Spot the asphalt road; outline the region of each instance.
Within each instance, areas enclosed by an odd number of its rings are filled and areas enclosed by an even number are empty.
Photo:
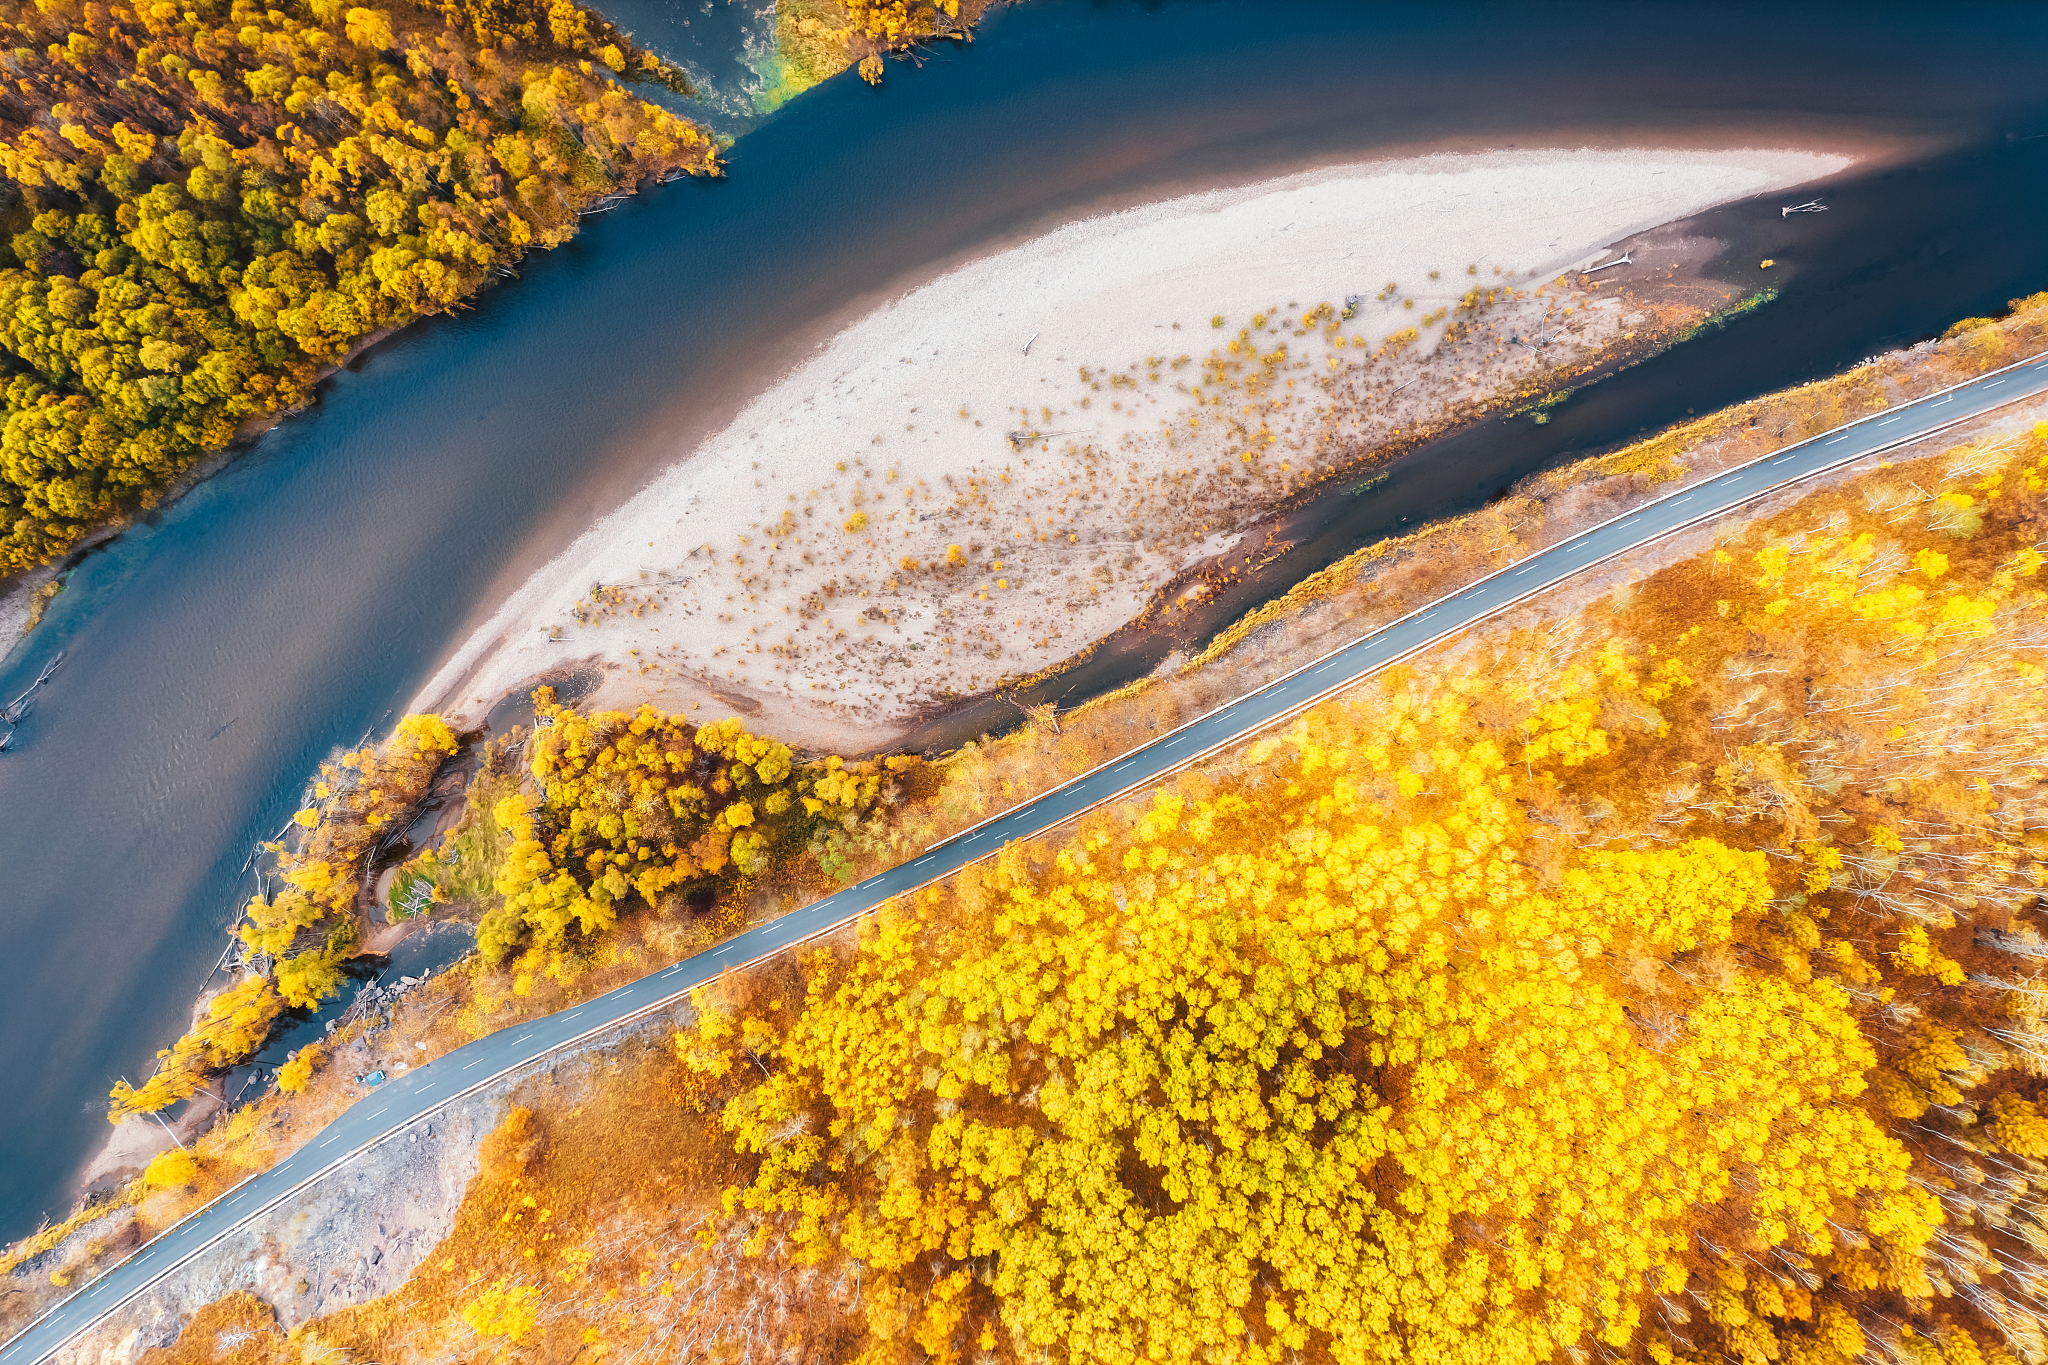
[[[425,1119],[443,1105],[561,1048],[668,1005],[727,969],[773,956],[992,853],[1008,841],[1036,834],[1304,709],[1318,700],[1485,617],[1657,537],[1718,516],[1789,483],[1923,437],[2048,388],[2048,357],[2044,355],[1835,429],[1621,515],[1561,545],[1531,555],[1051,791],[930,848],[924,855],[735,937],[724,944],[577,1007],[495,1033],[374,1088],[288,1160],[249,1180],[189,1216],[20,1333],[0,1351],[0,1365],[31,1365],[195,1256],[361,1152]]]

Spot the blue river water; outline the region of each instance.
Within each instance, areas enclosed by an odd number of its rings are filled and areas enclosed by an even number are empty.
[[[971,45],[939,47],[874,89],[843,76],[790,102],[739,138],[725,179],[679,182],[635,198],[461,313],[420,324],[372,351],[225,472],[81,561],[42,627],[0,665],[0,696],[12,696],[61,648],[67,659],[0,767],[0,1038],[0,1237],[14,1237],[70,1203],[74,1175],[103,1134],[106,1089],[176,1037],[250,887],[240,871],[249,847],[288,818],[310,769],[333,749],[388,721],[496,600],[574,534],[651,477],[841,320],[951,263],[1091,211],[1399,148],[1658,143],[1781,145],[1809,136],[1915,136],[1930,148],[1994,148],[1948,166],[1946,186],[2002,213],[2004,178],[2025,170],[2010,211],[2032,210],[2036,161],[1993,153],[2035,135],[2048,25],[2039,9],[1970,8],[1933,22],[1919,6],[1787,14],[1773,7],[1415,6],[1198,0],[1160,4],[1038,0],[994,14]],[[1808,346],[1814,313],[1777,331],[1764,309],[1750,334],[1772,358],[1717,389],[1716,401],[1797,379],[2048,283],[2048,264],[1961,216],[1953,227],[1884,258],[1903,282],[1937,261],[1954,297],[1913,292]],[[1592,446],[1672,416],[1680,379],[1580,423],[1573,440]],[[627,0],[609,11],[653,47],[703,1]]]

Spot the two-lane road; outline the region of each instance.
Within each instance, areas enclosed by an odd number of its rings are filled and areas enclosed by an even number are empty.
[[[195,1212],[35,1322],[0,1350],[0,1365],[31,1365],[208,1248],[367,1148],[404,1130],[454,1100],[530,1064],[537,1058],[665,1006],[730,967],[754,962],[823,933],[994,852],[1006,842],[1041,832],[1300,711],[1334,691],[1594,565],[1680,528],[1715,518],[1783,485],[1923,437],[2048,389],[2048,357],[2038,357],[1785,448],[1620,516],[1562,544],[1531,555],[1102,766],[930,849],[920,857],[731,939],[727,943],[569,1010],[492,1034],[372,1090],[293,1156]]]

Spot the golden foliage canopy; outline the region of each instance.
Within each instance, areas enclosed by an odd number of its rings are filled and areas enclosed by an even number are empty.
[[[158,1052],[158,1070],[139,1088],[123,1079],[111,1091],[110,1122],[118,1123],[132,1115],[160,1110],[197,1092],[209,1076],[243,1060],[259,1047],[286,1006],[278,991],[262,975],[252,974],[211,999],[199,1026],[176,1041],[171,1048]]]
[[[1159,795],[1127,830],[1106,822],[1057,852],[1011,849],[972,893],[927,897],[877,918],[850,964],[815,961],[807,1008],[791,1028],[726,1012],[712,999],[683,1053],[700,1070],[726,1070],[735,1049],[774,1059],[774,1074],[727,1107],[726,1123],[763,1162],[743,1204],[788,1220],[801,1258],[851,1257],[871,1268],[870,1329],[936,1350],[970,1314],[996,1314],[1017,1341],[1073,1359],[1278,1359],[1314,1340],[1340,1360],[1541,1360],[1586,1337],[1627,1345],[1655,1288],[1686,1284],[1706,1207],[1716,1236],[1823,1258],[1846,1227],[1909,1258],[1940,1223],[1939,1204],[1907,1183],[1908,1156],[1857,1103],[1874,1055],[1839,985],[1735,961],[1729,947],[1769,910],[1765,858],[1702,837],[1665,849],[1577,852],[1551,887],[1527,869],[1526,818],[1513,800],[1522,761],[1595,751],[1599,711],[1647,690],[1613,651],[1498,738],[1474,736],[1474,676],[1439,694],[1398,682],[1362,708],[1328,708],[1247,755],[1266,797]]]
[[[195,1093],[208,1077],[244,1061],[261,1046],[285,1008],[310,1008],[339,991],[345,979],[343,965],[357,941],[356,904],[362,870],[378,841],[398,828],[424,795],[443,761],[460,747],[449,725],[437,715],[408,715],[380,749],[364,748],[323,766],[313,789],[315,802],[297,815],[291,843],[270,845],[281,889],[270,896],[257,895],[247,903],[238,933],[260,968],[210,1001],[202,1024],[159,1054],[156,1073],[139,1088],[124,1080],[111,1091],[110,1122],[163,1109]],[[310,1046],[280,1072],[302,1086],[316,1054]]]
[[[676,1037],[682,1064],[730,1093],[720,1115],[756,1172],[727,1202],[764,1251],[862,1269],[869,1334],[888,1352],[1012,1348],[1072,1360],[1549,1360],[1596,1349],[1642,1358],[1842,1365],[1875,1342],[1895,1360],[2004,1360],[2048,1354],[2033,1297],[2047,1240],[2041,1077],[2048,1074],[2048,939],[2034,923],[2048,878],[2047,598],[2040,589],[2048,427],[1969,444],[1757,525],[1574,620],[1500,636],[1379,677],[1124,813],[1097,813],[1063,844],[1021,846],[865,923],[853,952],[812,956],[798,1010],[762,980],[732,980],[702,995],[699,1024]]]
[[[309,402],[315,378],[365,336],[452,306],[533,245],[554,245],[574,234],[578,210],[601,195],[671,173],[718,169],[710,136],[618,87],[615,71],[678,85],[681,75],[569,0],[395,0],[374,9],[327,0],[216,0],[128,7],[50,0],[0,15],[11,78],[0,90],[0,319],[0,575],[58,555],[94,524],[152,500],[203,454],[226,445],[243,419]]]

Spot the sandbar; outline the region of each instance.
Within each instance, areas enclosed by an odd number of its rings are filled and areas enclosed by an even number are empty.
[[[1628,235],[1732,200],[1833,175],[1855,158],[1828,150],[1559,149],[1426,156],[1354,165],[1198,193],[1075,222],[909,289],[848,326],[754,398],[739,415],[533,574],[441,668],[413,705],[474,722],[504,693],[580,664],[605,670],[593,705],[651,704],[745,716],[750,726],[820,751],[875,748],[932,707],[1056,665],[1132,617],[1188,564],[1226,552],[1263,513],[1420,420],[1449,393],[1506,400],[1545,371],[1623,335],[1637,321],[1616,298],[1564,310],[1546,284]],[[1538,329],[1561,345],[1541,353],[1507,338]],[[1445,328],[1464,321],[1460,349],[1436,355]]]

